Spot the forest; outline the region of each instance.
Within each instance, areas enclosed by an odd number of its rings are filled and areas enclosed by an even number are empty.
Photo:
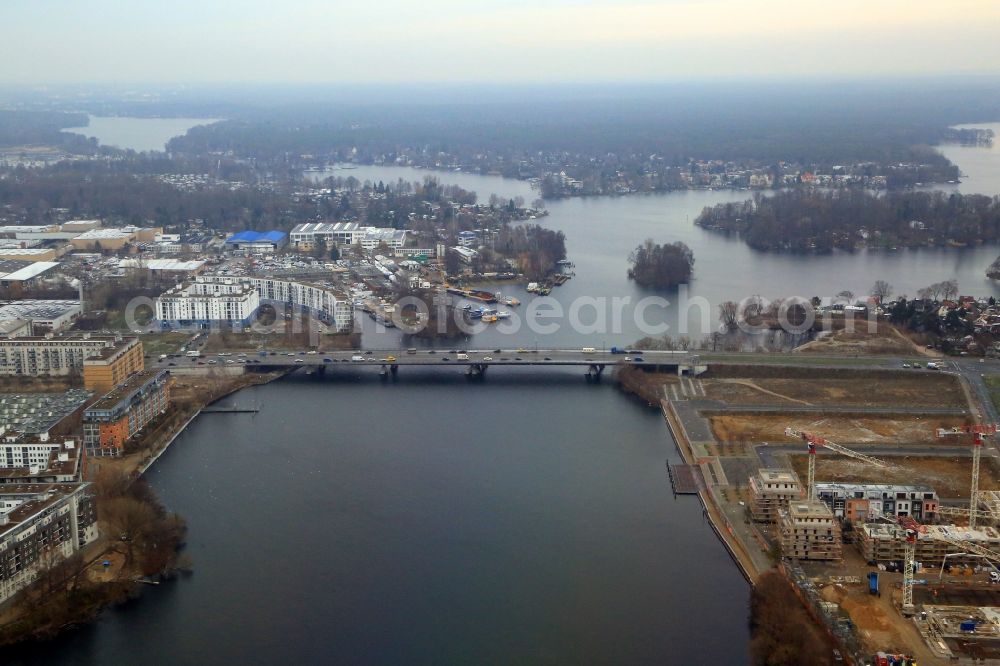
[[[846,190],[828,191],[811,189],[781,191],[769,196],[757,195],[741,203],[727,203],[704,209],[694,223],[708,230],[729,234],[737,234],[752,248],[764,251],[788,251],[802,253],[824,253],[835,249],[852,250],[862,247],[891,248],[918,246],[969,245],[1000,240],[1000,199],[979,195],[922,191],[892,192],[880,196],[864,190]]]

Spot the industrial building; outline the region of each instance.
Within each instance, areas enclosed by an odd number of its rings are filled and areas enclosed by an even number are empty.
[[[30,300],[0,301],[0,321],[20,320],[28,324],[31,335],[43,335],[49,332],[58,332],[70,326],[75,318],[82,314],[81,302],[77,300]]]
[[[83,416],[84,443],[88,454],[92,456],[122,456],[126,444],[151,421],[166,411],[169,404],[169,394],[170,376],[165,370],[149,370],[135,374],[88,408]]]
[[[98,533],[96,510],[92,489],[90,483],[67,483],[63,484],[14,484],[0,487],[0,604],[7,601],[25,587],[36,580],[40,572],[50,567],[58,560],[68,557],[97,539]]]
[[[338,222],[334,223],[310,223],[296,225],[289,236],[291,246],[296,249],[306,251],[314,249],[321,240],[329,247],[335,246],[340,247],[358,245],[367,250],[373,250],[383,244],[394,250],[402,248],[407,241],[407,231],[398,229],[367,226],[363,227],[355,222]]]
[[[834,560],[839,561],[842,557],[842,534],[840,524],[829,507],[822,502],[815,500],[792,501],[787,508],[779,510],[780,543],[783,556],[795,559],[810,560]]]
[[[817,497],[831,508],[836,516],[854,523],[878,519],[884,516],[910,516],[921,522],[931,522],[937,518],[939,499],[937,494],[931,486],[921,485],[839,483],[816,483]]]
[[[294,227],[289,236],[291,245],[294,249],[308,251],[314,249],[321,240],[329,247],[336,246],[340,247],[354,245],[361,226],[355,222],[336,222],[334,223],[312,223],[300,224]]]
[[[287,235],[284,231],[273,230],[264,232],[246,231],[235,234],[226,239],[225,243],[228,248],[253,253],[262,253],[273,252],[285,245],[287,241]]]
[[[190,326],[208,327],[213,324],[226,324],[236,326],[248,325],[259,308],[260,300],[257,290],[244,279],[229,282],[196,280],[173,288],[156,299],[156,318],[163,328]]]
[[[0,393],[0,438],[5,442],[19,441],[24,438],[36,438],[44,440],[66,436],[78,430],[84,406],[93,394],[85,389],[74,388],[63,392],[15,393]],[[4,466],[8,459],[0,452],[0,466]]]
[[[118,352],[133,351],[127,360],[129,367],[134,366],[137,357],[138,369],[142,368],[142,347],[137,338],[116,336],[97,336],[86,333],[61,335],[52,335],[11,338],[0,338],[0,375],[41,376],[64,376],[76,372],[84,372],[85,382],[87,375],[85,359],[93,359],[95,368],[92,372],[95,378],[102,373],[96,371],[102,365],[107,365],[114,360],[122,361]],[[121,377],[121,369],[116,367],[110,374]]]
[[[31,261],[11,256],[4,256],[0,252],[0,285],[7,287],[32,287],[48,272],[61,264],[59,262],[44,260]]]
[[[777,521],[781,509],[787,508],[789,502],[802,499],[803,495],[803,489],[796,474],[792,470],[782,469],[761,469],[749,479],[751,517],[756,521],[772,523]]]
[[[136,241],[136,234],[131,231],[113,228],[96,228],[70,238],[70,243],[76,250],[108,250],[117,251],[122,249],[127,244]]]

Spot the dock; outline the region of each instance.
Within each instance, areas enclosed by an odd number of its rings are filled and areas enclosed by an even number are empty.
[[[703,483],[699,480],[701,477],[701,471],[697,465],[677,464],[672,465],[668,463],[667,468],[673,492],[677,494],[694,495],[703,489]]]
[[[201,410],[201,414],[210,413],[251,413],[255,414],[259,412],[259,408],[229,407],[207,407]]]

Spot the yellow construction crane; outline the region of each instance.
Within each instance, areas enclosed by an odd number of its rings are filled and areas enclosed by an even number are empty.
[[[972,476],[970,492],[970,503],[968,511],[969,527],[975,529],[977,525],[977,518],[979,498],[979,484],[980,462],[984,436],[994,436],[997,432],[997,424],[971,424],[950,428],[941,428],[936,430],[937,437],[941,438],[949,436],[973,434],[972,465]],[[960,512],[945,509],[942,513],[955,515]]]
[[[807,432],[797,430],[789,427],[785,429],[786,436],[798,438],[806,442],[808,447],[808,470],[807,499],[817,499],[815,487],[815,462],[817,446],[822,446],[835,452],[867,463],[880,468],[892,468],[890,464],[873,457],[853,451],[823,438]]]

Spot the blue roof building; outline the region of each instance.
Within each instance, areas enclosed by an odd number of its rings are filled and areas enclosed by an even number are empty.
[[[287,234],[282,231],[274,230],[261,232],[248,230],[230,236],[226,241],[226,245],[235,249],[258,250],[275,250],[285,245],[287,241]]]

